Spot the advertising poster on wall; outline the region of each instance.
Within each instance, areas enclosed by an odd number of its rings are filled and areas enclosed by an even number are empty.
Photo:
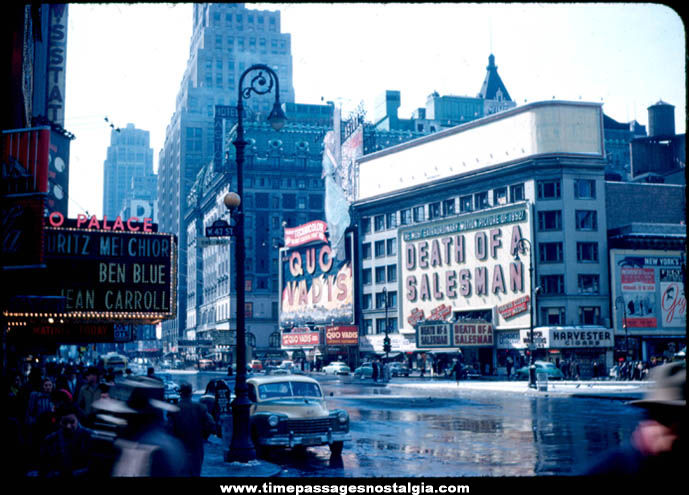
[[[529,276],[530,254],[520,249],[520,259],[516,260],[514,254],[517,247],[523,248],[522,239],[529,240],[531,231],[529,210],[525,202],[463,215],[418,226],[401,229],[399,236],[402,295],[399,328],[411,328],[427,314],[429,319],[438,307],[448,308],[449,312],[469,310],[498,308],[495,326],[502,330],[528,327],[530,323]]]
[[[686,323],[686,302],[681,267],[680,251],[653,251],[611,250],[611,267],[613,267],[613,280],[614,300],[620,297],[624,300],[624,308],[620,305],[614,305],[616,328],[623,328],[623,319],[626,315],[626,327],[631,330],[637,328],[671,329],[684,330]]]
[[[351,237],[345,261],[334,257],[330,244],[326,242],[316,241],[294,247],[281,249],[280,266],[281,290],[279,323],[282,328],[310,325],[350,325],[354,323],[353,291],[354,285],[351,257]]]

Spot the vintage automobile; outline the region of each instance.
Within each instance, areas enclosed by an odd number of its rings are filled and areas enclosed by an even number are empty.
[[[560,369],[556,367],[553,363],[546,361],[535,361],[536,373],[546,373],[549,380],[563,380],[563,374]],[[518,380],[529,379],[529,364],[516,370],[516,376]]]
[[[176,403],[180,401],[179,385],[173,381],[171,374],[161,373],[157,374],[158,378],[162,380],[164,387],[164,397],[167,402]]]
[[[405,364],[396,362],[390,364],[390,368],[391,376],[396,377],[402,376],[407,377],[409,376],[410,372],[409,368]]]
[[[341,454],[344,440],[350,440],[349,429],[349,415],[345,410],[339,409],[328,410],[319,382],[309,377],[300,375],[271,375],[253,377],[247,380],[249,397],[252,403],[251,410],[251,433],[253,441],[259,455],[264,456],[270,447],[303,448],[314,446],[328,445],[333,455]]]
[[[334,361],[323,367],[323,371],[325,374],[346,375],[350,374],[351,370],[347,364],[343,362],[339,361]]]
[[[372,367],[372,363],[368,362],[370,363],[365,363],[355,369],[353,374],[355,378],[361,378],[359,379],[367,378],[371,378],[373,374]]]

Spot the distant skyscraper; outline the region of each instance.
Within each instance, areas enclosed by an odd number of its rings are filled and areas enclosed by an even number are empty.
[[[174,113],[167,128],[164,146],[159,155],[158,186],[159,230],[178,235],[179,254],[177,319],[163,322],[163,339],[173,346],[185,328],[187,299],[186,276],[187,253],[186,230],[181,227],[186,211],[186,199],[199,171],[214,159],[215,105],[236,106],[239,79],[244,70],[255,63],[266,64],[275,70],[279,77],[281,103],[294,103],[294,90],[292,84],[292,63],[290,35],[280,33],[280,12],[247,10],[242,3],[194,4],[192,37],[188,64],[182,79]],[[254,97],[244,103],[249,113],[269,114],[275,96],[274,92],[262,98]]]
[[[150,146],[150,138],[149,131],[138,129],[132,124],[127,124],[126,128],[111,131],[111,142],[104,165],[103,215],[109,218],[114,218],[119,215],[123,208],[125,199],[131,189],[132,177],[144,177],[153,175],[153,169],[152,160],[153,152]]]

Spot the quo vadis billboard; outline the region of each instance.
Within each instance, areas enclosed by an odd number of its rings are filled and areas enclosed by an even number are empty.
[[[153,232],[152,223],[120,220],[97,222],[94,216],[88,223],[85,218],[63,223],[58,217],[50,216],[50,226],[45,228],[45,261],[47,268],[39,289],[44,295],[63,296],[66,303],[65,316],[86,319],[115,319],[139,321],[159,320],[174,317],[176,313],[176,262],[177,250],[175,235]],[[65,226],[75,224],[79,227]]]
[[[683,333],[686,327],[686,300],[684,291],[681,251],[623,250],[612,249],[610,253],[610,265],[612,269],[613,300],[621,302],[613,306],[616,324],[614,328],[623,329],[626,315],[626,326],[631,331],[638,328],[652,329],[676,330]],[[623,299],[624,307],[620,304]]]
[[[351,256],[344,260],[335,258],[329,242],[314,241],[297,246],[281,249],[281,290],[279,323],[282,328],[289,328],[311,324],[319,325],[330,324],[352,324],[354,316],[353,305],[353,293],[354,287]],[[347,253],[351,253],[351,240]]]
[[[400,230],[400,263],[402,274],[400,328],[411,328],[420,322],[419,315],[431,315],[441,305],[455,311],[496,308],[505,306],[529,294],[530,286],[529,273],[531,233],[530,216],[527,203],[519,203],[454,217]],[[529,326],[530,311],[512,311],[508,313],[496,312],[498,319],[496,323],[504,328],[523,328]],[[519,247],[520,257],[515,261],[515,251]],[[530,241],[520,243],[521,238]],[[523,304],[531,304],[526,298]]]

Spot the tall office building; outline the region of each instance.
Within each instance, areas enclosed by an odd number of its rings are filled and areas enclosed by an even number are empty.
[[[111,130],[111,141],[104,164],[104,178],[103,215],[112,218],[117,217],[123,209],[123,205],[131,190],[132,178],[137,177],[141,178],[153,175],[153,151],[150,147],[150,135],[149,131],[138,129],[131,123],[124,128]]]
[[[187,298],[186,277],[187,252],[186,231],[182,226],[187,206],[186,199],[200,170],[213,160],[215,148],[215,105],[236,106],[239,79],[244,70],[253,64],[260,63],[270,66],[279,75],[281,103],[290,103],[294,101],[290,36],[280,32],[280,12],[246,9],[243,4],[222,4],[195,4],[193,14],[193,31],[188,62],[177,97],[175,110],[166,131],[164,146],[159,155],[158,186],[159,228],[163,231],[177,234],[179,247],[178,294],[178,319],[163,322],[163,339],[173,348],[186,327]],[[254,97],[246,101],[247,113],[268,115],[274,99],[274,92],[264,97]],[[231,119],[224,124],[231,126]]]

